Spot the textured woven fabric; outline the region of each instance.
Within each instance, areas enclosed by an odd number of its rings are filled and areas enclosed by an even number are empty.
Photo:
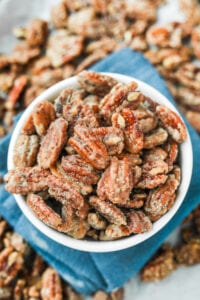
[[[164,240],[171,232],[183,219],[200,201],[200,138],[185,119],[193,144],[194,165],[191,183],[186,197],[182,205],[171,221],[160,231],[154,236],[148,240],[134,247],[125,250],[114,252],[101,254],[95,253],[88,253],[74,250],[63,246],[51,240],[35,229],[31,223],[26,218],[18,207],[12,195],[8,194],[2,186],[0,192],[0,214],[4,216],[17,232],[19,232],[43,258],[58,271],[58,273],[74,287],[78,291],[82,293],[90,293],[98,289],[109,291],[122,285],[130,278],[140,270],[145,263],[152,255]],[[108,72],[114,72],[123,74],[133,76],[151,85],[157,89],[162,93],[174,104],[172,97],[168,91],[164,82],[152,65],[144,58],[142,54],[127,49],[123,49],[111,55],[92,67],[92,70]],[[0,140],[0,176],[4,175],[6,171],[7,152],[11,134]]]

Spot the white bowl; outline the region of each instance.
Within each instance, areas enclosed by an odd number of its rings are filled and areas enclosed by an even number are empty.
[[[148,239],[164,227],[173,217],[182,203],[187,192],[190,182],[192,172],[193,158],[191,140],[188,132],[187,140],[184,143],[180,145],[180,160],[182,171],[182,180],[178,190],[177,198],[173,206],[166,214],[153,224],[152,229],[148,232],[127,237],[114,241],[100,241],[78,240],[68,236],[66,234],[58,232],[46,225],[38,219],[27,205],[23,196],[14,194],[16,201],[24,214],[33,225],[44,234],[53,240],[63,245],[79,250],[93,252],[108,252],[120,250],[136,245]],[[77,81],[76,76],[62,81],[49,88],[35,99],[25,111],[18,122],[11,139],[8,155],[8,168],[9,170],[14,168],[13,155],[13,150],[21,130],[22,126],[29,115],[32,111],[36,104],[44,100],[48,100],[55,99],[62,90],[68,87],[77,87]],[[155,101],[168,107],[179,114],[175,107],[171,104],[167,98],[151,86],[135,78],[115,73],[105,73],[115,78],[120,82],[127,83],[133,81],[137,81],[139,90],[147,96],[151,97]]]

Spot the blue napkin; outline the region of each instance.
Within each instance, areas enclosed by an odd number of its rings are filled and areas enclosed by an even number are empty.
[[[60,275],[67,281],[78,291],[85,294],[93,292],[98,289],[109,291],[121,286],[130,278],[139,271],[174,228],[176,228],[185,217],[200,201],[200,138],[192,127],[185,121],[189,130],[193,145],[194,163],[192,178],[189,190],[185,199],[181,207],[171,221],[159,232],[155,236],[144,242],[134,247],[124,250],[116,252],[100,254],[101,253],[88,253],[74,250],[63,246],[51,240],[35,229],[22,213],[18,207],[12,195],[8,194],[2,186],[0,193],[0,214],[4,216],[17,232],[21,234],[44,259],[57,270]],[[91,70],[115,72],[133,76],[146,82],[156,88],[162,93],[174,104],[175,104],[163,80],[152,66],[141,54],[128,49],[124,49],[112,54],[94,66]],[[6,173],[6,157],[11,134],[0,140],[0,177]]]

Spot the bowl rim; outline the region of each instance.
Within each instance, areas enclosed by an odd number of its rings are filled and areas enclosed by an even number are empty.
[[[143,242],[153,236],[159,231],[170,221],[177,211],[182,203],[185,197],[189,187],[192,174],[193,162],[193,156],[192,145],[188,129],[187,131],[187,139],[184,143],[180,145],[180,158],[182,166],[182,178],[174,205],[167,213],[154,223],[152,229],[148,232],[134,235],[117,240],[111,241],[78,240],[63,233],[57,231],[49,227],[37,218],[32,211],[27,205],[22,195],[13,194],[19,207],[28,220],[40,231],[49,238],[65,246],[78,250],[90,252],[96,252],[100,253],[107,252],[111,252],[125,249],[136,245]],[[26,108],[18,122],[13,132],[10,143],[8,152],[7,165],[9,170],[14,168],[13,155],[14,146],[20,133],[22,125],[32,111],[36,104],[44,100],[53,100],[64,88],[77,86],[77,76],[68,78],[50,87],[33,100],[33,102]],[[112,76],[120,82],[128,83],[135,80],[138,84],[138,89],[143,93],[162,105],[163,104],[177,113],[181,118],[183,120],[180,114],[175,107],[166,97],[153,87],[146,83],[134,77],[110,72],[98,72],[100,73]]]

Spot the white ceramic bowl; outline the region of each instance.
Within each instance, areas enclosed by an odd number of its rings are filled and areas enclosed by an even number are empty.
[[[148,232],[127,237],[114,241],[100,241],[78,240],[57,231],[47,226],[36,217],[27,205],[23,196],[14,194],[14,196],[18,204],[22,211],[31,223],[40,231],[53,240],[66,246],[79,250],[93,252],[109,252],[124,249],[138,244],[148,239],[164,227],[172,218],[177,211],[183,201],[189,186],[192,172],[193,158],[191,141],[188,133],[187,139],[180,147],[180,160],[182,172],[182,180],[178,192],[176,200],[172,208],[166,214],[153,224],[153,228]],[[55,99],[62,90],[68,87],[77,87],[77,80],[75,76],[71,78],[67,79],[60,82],[51,87],[37,97],[25,111],[19,121],[13,133],[9,148],[8,157],[8,169],[14,169],[13,156],[13,149],[21,130],[23,124],[32,111],[36,104],[44,100],[48,100]],[[105,73],[115,78],[120,82],[127,83],[135,80],[138,84],[138,89],[147,96],[151,97],[155,101],[166,106],[175,111],[179,114],[175,107],[171,104],[167,98],[155,89],[147,84],[132,77],[114,73]]]

